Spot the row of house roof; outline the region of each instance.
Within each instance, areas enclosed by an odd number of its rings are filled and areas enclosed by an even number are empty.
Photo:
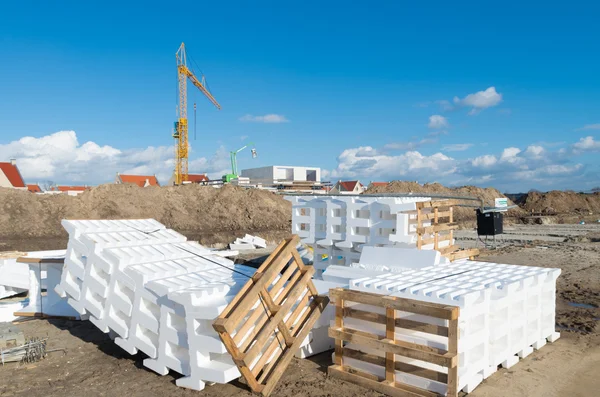
[[[20,173],[15,160],[9,162],[0,162],[0,187],[10,187],[20,189],[26,189],[33,193],[44,193],[38,184],[26,184]],[[139,175],[123,174],[117,173],[115,183],[120,184],[135,184],[140,187],[155,186],[160,186],[156,175]],[[50,187],[49,192],[60,192],[72,195],[76,195],[90,188],[89,186],[61,186]],[[207,174],[188,174],[188,183],[201,183],[209,181]],[[173,177],[168,184],[172,186]]]
[[[36,184],[25,184],[14,159],[10,162],[0,162],[0,187],[9,187],[26,189],[31,192],[36,193],[42,193],[40,186]],[[329,192],[343,194],[361,194],[368,188],[380,186],[387,186],[389,182],[371,182],[366,188],[359,180],[351,181],[343,181],[339,180]],[[156,186],[160,185],[155,175],[134,175],[117,173],[115,183],[120,184],[135,184],[141,187]],[[57,186],[50,189],[50,191],[61,192],[72,195],[78,194],[90,188],[87,186]],[[188,183],[202,183],[210,181],[206,174],[188,174]],[[168,185],[173,185],[173,177],[168,183]]]

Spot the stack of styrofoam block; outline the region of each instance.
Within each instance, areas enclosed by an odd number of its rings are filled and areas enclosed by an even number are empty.
[[[196,243],[186,241],[185,237],[152,220],[129,220],[125,221],[63,221],[63,225],[69,233],[69,243],[60,285],[56,288],[80,314],[85,315],[103,332],[112,332],[116,343],[131,354],[142,351],[150,357],[145,362],[146,366],[163,375],[171,369],[186,376],[177,384],[201,390],[206,382],[227,382],[239,376],[238,370],[210,325],[212,321],[252,275],[255,269],[239,265]]]
[[[259,237],[247,234],[242,238],[237,238],[233,243],[229,244],[230,249],[235,250],[249,250],[257,248],[266,248],[266,240]]]
[[[416,248],[417,238],[415,216],[411,211],[416,211],[416,202],[431,201],[430,197],[369,197],[317,196],[289,196],[285,198],[292,202],[292,233],[298,234],[304,243],[313,248],[315,273],[317,278],[321,277],[324,270],[331,266],[348,266],[357,262],[364,247],[371,246],[391,246],[407,248]],[[442,241],[440,247],[452,244],[452,241]],[[433,249],[433,244],[422,247],[424,249]],[[423,223],[424,227],[430,223]]]
[[[21,293],[27,291],[29,288],[31,274],[30,273],[29,264],[17,262],[17,257],[9,258],[0,259],[0,299]],[[57,257],[64,256],[65,250],[54,250],[50,251],[34,251],[26,252],[24,256],[28,257],[41,259],[51,257]],[[46,289],[46,270],[42,270],[40,277],[42,288]]]
[[[547,341],[555,341],[560,335],[554,331],[556,280],[560,273],[560,269],[510,265],[463,260],[422,269],[412,269],[351,280],[350,289],[366,291],[436,303],[460,306],[459,327],[459,388],[469,393],[484,379],[496,371],[498,364],[508,368],[535,349],[541,348]],[[399,339],[438,348],[447,349],[447,342],[444,338],[419,332],[397,329]],[[432,381],[423,384],[422,379],[405,374],[402,380],[417,387],[425,387],[434,392],[445,393],[444,384]],[[446,325],[446,321],[400,312],[400,316],[423,322],[439,325]],[[360,362],[350,359],[346,364],[368,371],[374,369],[362,367]],[[443,368],[419,361],[419,366],[443,372]],[[365,327],[364,323],[350,319],[348,324]],[[385,328],[365,330],[385,333]]]

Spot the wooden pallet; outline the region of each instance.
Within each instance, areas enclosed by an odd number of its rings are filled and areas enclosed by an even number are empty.
[[[319,295],[311,279],[314,272],[313,266],[305,266],[295,248],[300,240],[295,234],[292,238],[282,241],[217,319],[213,322],[213,327],[217,331],[227,350],[251,389],[266,396],[270,394],[285,370],[329,302],[329,297]]]
[[[479,254],[479,249],[472,249],[462,250],[457,246],[451,244],[454,237],[452,232],[459,227],[454,221],[453,212],[455,206],[460,203],[458,200],[439,200],[437,201],[428,201],[416,203],[416,210],[414,213],[417,217],[410,222],[416,225],[417,241],[417,248],[421,250],[423,246],[433,244],[433,249],[439,251],[444,256],[453,261],[457,259],[468,258],[472,259]],[[450,245],[445,246],[440,248],[440,243],[444,241],[450,241]],[[431,223],[431,226],[425,226],[424,222]]]
[[[330,290],[330,295],[336,306],[336,314],[335,327],[329,327],[329,336],[335,339],[335,353],[334,364],[328,368],[329,375],[391,396],[406,397],[424,396],[428,397],[440,395],[431,391],[400,382],[396,377],[396,371],[447,384],[447,396],[458,396],[458,327],[459,307],[424,302],[416,300],[337,288]],[[448,351],[437,349],[424,345],[397,340],[396,335],[402,329],[424,332],[444,337],[448,339]],[[375,327],[385,325],[385,336],[354,329],[345,324],[344,320],[349,318],[360,320]],[[398,311],[418,314],[447,320],[447,326],[429,324],[398,317]],[[380,377],[373,373],[354,368],[345,361],[349,358],[381,367],[380,373],[385,372],[385,377]],[[424,368],[398,360],[398,356],[439,365],[447,368],[447,372],[440,372]],[[360,310],[346,305],[350,302],[378,307],[380,313],[385,310],[385,314],[379,314],[377,310]],[[361,348],[372,352],[377,350],[377,354],[362,352]],[[352,348],[346,346],[345,342],[352,344]]]

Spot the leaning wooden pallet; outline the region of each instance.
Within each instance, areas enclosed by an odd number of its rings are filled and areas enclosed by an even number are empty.
[[[295,235],[280,244],[260,267],[254,275],[213,323],[213,327],[217,331],[227,350],[251,389],[266,396],[270,394],[278,381],[325,308],[330,298],[319,295],[311,279],[314,272],[313,266],[305,266],[295,248],[299,242],[299,237]]]
[[[459,259],[468,258],[472,259],[479,254],[479,249],[470,249],[462,250],[457,246],[453,244],[454,235],[453,231],[458,229],[458,225],[454,222],[454,207],[461,202],[458,200],[440,200],[436,201],[428,201],[416,203],[416,209],[415,213],[416,217],[412,223],[416,225],[417,241],[417,248],[421,250],[424,246],[433,244],[433,248],[452,261]],[[449,241],[448,245],[441,246],[441,243],[445,241]]]
[[[329,336],[335,339],[334,365],[330,366],[328,370],[329,375],[393,396],[403,397],[410,396],[439,396],[440,394],[424,388],[420,388],[402,381],[401,375],[424,378],[426,384],[429,381],[447,384],[445,396],[458,396],[458,323],[459,311],[458,307],[415,300],[336,288],[329,291],[330,295],[336,306],[335,326],[329,329]],[[422,332],[447,338],[447,351],[421,344],[399,340],[398,335],[406,335],[407,333]],[[373,330],[385,325],[385,336],[359,329],[358,323]],[[423,322],[423,318],[433,318],[447,321],[446,326]],[[446,368],[444,372],[427,368],[427,363]],[[419,317],[420,321],[407,319],[407,313],[428,317]],[[367,371],[355,367],[365,366],[376,370]],[[352,366],[352,360],[357,360],[364,364]]]

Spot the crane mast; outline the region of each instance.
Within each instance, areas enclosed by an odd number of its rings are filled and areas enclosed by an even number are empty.
[[[187,107],[187,78],[211,101],[215,107],[220,110],[221,106],[206,88],[204,76],[199,80],[191,70],[187,67],[187,56],[183,42],[176,53],[178,76],[178,101],[179,99],[177,119],[175,125],[173,137],[177,140],[175,150],[176,154],[175,169],[175,184],[178,185],[188,180],[188,159],[189,149],[188,130]]]

